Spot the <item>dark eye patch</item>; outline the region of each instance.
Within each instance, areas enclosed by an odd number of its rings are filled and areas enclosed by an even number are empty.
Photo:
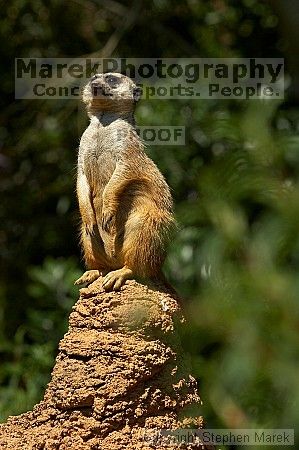
[[[105,80],[109,85],[109,86],[113,88],[114,87],[116,87],[119,83],[119,78],[113,75],[107,75],[105,76]]]

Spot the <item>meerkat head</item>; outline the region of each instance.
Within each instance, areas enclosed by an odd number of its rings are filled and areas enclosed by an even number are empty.
[[[126,113],[133,112],[137,101],[141,98],[142,90],[128,77],[118,73],[95,74],[83,90],[83,101],[86,105],[88,112],[92,114],[100,113],[104,111],[116,113]]]

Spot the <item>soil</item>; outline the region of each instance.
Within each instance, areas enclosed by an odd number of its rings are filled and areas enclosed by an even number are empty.
[[[74,306],[69,318],[69,329],[59,344],[59,351],[51,378],[42,401],[29,412],[8,419],[6,423],[0,426],[0,450],[117,450],[194,448],[198,449],[209,448],[198,444],[179,445],[159,436],[159,430],[176,430],[180,428],[202,429],[203,420],[199,413],[201,404],[195,379],[191,376],[189,360],[182,350],[179,338],[179,328],[184,321],[179,304],[179,300],[172,292],[157,286],[140,284],[129,280],[120,292],[104,292],[100,279],[86,288],[80,290],[80,298]]]

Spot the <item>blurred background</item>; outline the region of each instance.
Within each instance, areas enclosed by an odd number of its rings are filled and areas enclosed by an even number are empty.
[[[87,121],[77,100],[14,100],[14,57],[77,57],[81,56],[150,57],[286,57],[288,87],[284,101],[249,100],[142,100],[136,113],[139,125],[186,125],[186,145],[182,147],[148,147],[148,153],[161,169],[172,189],[179,231],[170,249],[165,269],[167,276],[185,300],[189,323],[183,342],[192,354],[194,369],[204,404],[202,412],[210,428],[258,427],[271,428],[297,428],[299,424],[299,154],[299,38],[299,4],[297,0],[183,0],[179,2],[167,0],[119,1],[113,0],[12,0],[1,3],[0,16],[1,57],[0,170],[0,224],[1,277],[0,282],[0,416],[3,421],[9,415],[24,412],[41,399],[52,368],[59,340],[65,332],[69,313],[79,294],[73,283],[83,269],[78,242],[78,209],[75,194],[76,155],[80,137]]]

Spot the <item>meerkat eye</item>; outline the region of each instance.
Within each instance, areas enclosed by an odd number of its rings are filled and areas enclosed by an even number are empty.
[[[116,76],[112,75],[109,75],[105,77],[105,81],[109,84],[109,86],[113,88],[114,87],[115,87],[119,84],[119,80]]]

